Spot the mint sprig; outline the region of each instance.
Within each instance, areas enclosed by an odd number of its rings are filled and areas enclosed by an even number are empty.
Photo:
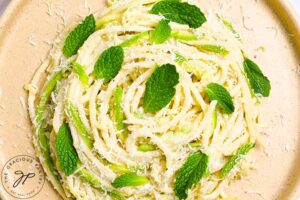
[[[155,70],[146,83],[145,96],[144,95],[143,107],[145,112],[156,112],[167,106],[174,96],[176,91],[175,87],[179,82],[179,75],[177,71],[175,66],[171,64],[165,64]]]
[[[245,58],[244,63],[244,70],[248,79],[249,79],[250,85],[254,92],[260,94],[265,97],[268,97],[270,93],[271,87],[270,81],[269,80],[262,72],[258,65],[251,60],[247,58]]]
[[[121,68],[122,64],[124,60],[124,51],[122,47],[120,46],[113,46],[102,52],[102,53],[98,59],[94,67],[94,71],[98,79],[103,79],[106,81],[108,81],[114,78],[118,73]]]
[[[248,143],[239,148],[234,156],[232,156],[224,166],[221,171],[220,174],[221,178],[225,178],[237,163],[238,161],[252,149],[255,147],[255,143],[251,142],[249,143]]]
[[[140,176],[138,175],[134,172],[128,172],[118,177],[112,182],[112,186],[116,188],[120,188],[130,186],[140,186],[148,183],[148,179],[144,176]]]
[[[182,199],[186,199],[188,195],[188,189],[189,189],[194,185],[198,183],[203,176],[204,176],[208,169],[208,164],[209,160],[208,156],[204,154],[200,151],[196,151],[198,152],[191,153],[184,164],[183,165],[178,171],[176,175],[176,178],[174,186],[174,191],[176,195],[180,200]]]
[[[170,22],[166,20],[161,20],[153,31],[150,32],[150,41],[156,44],[160,44],[163,43],[170,37],[171,33],[171,28],[168,23]]]
[[[216,83],[211,83],[207,85],[207,87],[204,92],[205,92],[211,101],[216,100],[217,100],[218,104],[222,109],[224,113],[230,114],[230,113],[234,112],[234,105],[232,99],[229,92],[222,86]]]
[[[200,9],[196,6],[185,2],[183,3],[178,1],[162,0],[154,5],[151,10],[152,15],[153,14],[158,14],[162,15],[168,20],[179,23],[180,24],[185,24],[189,25],[189,27],[193,28],[197,28],[201,26],[205,21],[206,23],[206,19],[204,15]]]
[[[94,33],[96,29],[96,22],[94,17],[91,13],[91,15],[87,16],[80,24],[76,26],[74,30],[70,32],[65,41],[63,49],[63,53],[66,57],[70,57],[76,54],[78,50],[92,33]]]
[[[67,176],[71,174],[76,170],[79,159],[76,151],[74,147],[73,146],[73,141],[70,129],[68,125],[69,124],[63,123],[60,128],[58,132],[55,144],[55,147],[58,161],[60,166],[62,170]]]

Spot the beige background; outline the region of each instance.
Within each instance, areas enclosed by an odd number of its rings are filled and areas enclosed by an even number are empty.
[[[244,38],[248,51],[262,67],[266,75],[270,78],[272,85],[271,97],[263,100],[262,118],[261,120],[262,138],[266,148],[259,147],[256,151],[251,153],[256,170],[252,171],[243,181],[238,181],[230,187],[231,193],[244,199],[255,200],[295,199],[299,184],[300,172],[300,57],[300,49],[295,48],[296,40],[300,41],[300,36],[288,15],[276,0],[222,0],[194,0],[200,3],[204,11],[210,10],[213,12],[217,11],[231,20]],[[88,0],[86,5],[83,0],[14,0],[14,6],[6,14],[0,25],[0,170],[5,162],[13,156],[21,154],[34,155],[30,140],[31,134],[30,125],[24,104],[26,100],[26,94],[23,89],[23,85],[29,82],[34,72],[45,57],[50,47],[50,43],[59,31],[69,24],[92,11],[97,10],[101,5],[100,0]],[[44,188],[34,199],[59,199],[47,181]],[[13,199],[3,189],[0,184],[0,192],[3,199]],[[260,50],[263,45],[265,51]],[[280,19],[275,13],[282,17]]]

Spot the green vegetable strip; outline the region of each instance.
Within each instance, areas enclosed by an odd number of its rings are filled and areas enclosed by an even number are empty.
[[[157,149],[157,146],[156,145],[144,143],[144,144],[139,145],[138,147],[138,151],[144,152],[153,151]]]
[[[114,14],[110,14],[101,18],[97,23],[96,26],[96,30],[100,29],[102,26],[110,22],[115,21],[121,19],[122,15],[121,13],[116,13]]]
[[[116,188],[120,188],[130,186],[138,186],[146,184],[149,182],[147,178],[146,177],[137,175],[135,172],[128,172],[130,173],[126,173],[118,177],[113,181],[112,186]]]
[[[176,56],[175,61],[180,64],[181,64],[187,60],[185,57],[178,53],[176,53]]]
[[[176,30],[171,32],[171,37],[172,37],[178,40],[183,40],[187,41],[196,40],[199,38],[196,35],[187,31],[180,30]]]
[[[115,190],[109,191],[105,190],[105,189],[97,178],[94,177],[89,171],[84,168],[79,171],[78,171],[76,175],[77,175],[84,181],[90,184],[93,188],[97,189],[101,192],[105,191],[109,195],[114,199],[117,200],[125,200],[125,199],[119,192]]]
[[[69,103],[68,110],[68,112],[70,116],[72,122],[79,134],[89,148],[90,149],[94,148],[93,147],[93,144],[94,142],[90,135],[86,129],[80,118],[77,107],[75,106],[71,103]]]
[[[60,71],[57,73],[52,77],[44,88],[41,96],[39,100],[39,103],[36,110],[36,117],[35,121],[38,125],[41,123],[45,109],[47,103],[52,92],[56,86],[57,82],[61,80],[63,76],[62,75],[62,71]]]
[[[110,164],[109,166],[111,170],[112,169],[114,172],[121,173],[125,173],[130,172],[130,170],[127,166],[123,165],[114,164]]]
[[[248,153],[251,149],[255,147],[255,143],[251,142],[244,145],[238,149],[238,150],[235,155],[231,157],[227,163],[226,163],[222,169],[220,174],[221,178],[225,178],[237,163],[242,157]]]
[[[83,66],[76,62],[74,62],[72,63],[73,67],[73,68],[75,72],[78,76],[80,81],[81,81],[82,85],[86,86],[88,83],[89,78],[85,71]]]
[[[136,43],[137,41],[142,39],[145,38],[149,37],[149,33],[150,33],[149,31],[145,31],[145,32],[140,33],[122,42],[119,46],[124,47],[129,47]]]
[[[226,28],[230,30],[235,36],[236,38],[240,38],[239,33],[235,30],[233,26],[228,20],[224,19],[222,19],[222,21]]]
[[[155,29],[150,32],[150,38],[149,38],[151,42],[156,44],[160,44],[164,43],[168,39],[171,34],[171,28],[168,23],[170,21],[162,19],[157,25]]]
[[[127,134],[126,128],[124,122],[123,124],[124,118],[124,114],[122,106],[122,95],[123,91],[122,88],[118,87],[115,92],[114,97],[114,101],[115,101],[113,109],[114,119],[116,123],[117,129],[117,130],[121,132],[117,134],[118,138],[123,142],[125,142],[128,135]]]
[[[61,188],[60,177],[50,155],[50,150],[49,143],[48,139],[45,134],[45,130],[42,128],[44,123],[43,120],[43,116],[45,111],[46,105],[52,92],[56,86],[57,82],[61,80],[62,78],[62,70],[54,75],[52,79],[50,79],[46,86],[44,88],[37,107],[36,112],[36,116],[35,123],[36,121],[38,127],[37,130],[38,138],[38,142],[41,148],[41,152],[43,156],[44,161],[50,172],[52,177],[53,177],[57,184],[57,186]]]
[[[223,55],[228,55],[229,51],[224,47],[219,45],[205,44],[201,45],[198,45],[197,47],[204,51],[209,52],[215,53]]]

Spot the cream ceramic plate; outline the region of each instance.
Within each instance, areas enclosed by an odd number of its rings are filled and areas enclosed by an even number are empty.
[[[262,140],[265,144],[265,148],[260,147],[252,153],[253,160],[256,169],[251,172],[246,178],[231,185],[231,196],[237,196],[242,199],[257,200],[264,199],[269,200],[278,199],[283,200],[296,198],[300,188],[300,33],[299,22],[285,0],[242,0],[199,0],[203,5],[203,10],[212,13],[217,11],[232,21],[243,37],[246,44],[249,48],[250,53],[256,57],[256,61],[261,65],[266,75],[270,78],[272,85],[271,96],[263,100],[263,107],[261,124],[262,128]],[[74,0],[70,1],[58,0],[14,0],[4,15],[0,25],[0,167],[1,173],[0,198],[5,199],[20,199],[25,198],[51,200],[59,198],[43,175],[39,163],[35,160],[33,148],[31,144],[31,129],[26,110],[26,94],[23,88],[24,84],[29,82],[34,72],[38,67],[50,48],[50,43],[64,26],[73,22],[83,16],[98,9],[104,5],[104,1],[94,0]]]

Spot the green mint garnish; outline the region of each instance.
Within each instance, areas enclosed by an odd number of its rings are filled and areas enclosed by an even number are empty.
[[[124,51],[122,47],[120,46],[113,46],[102,52],[102,53],[98,59],[94,67],[94,71],[98,79],[103,79],[106,81],[108,81],[114,78],[118,73],[121,68],[122,64],[124,60]]]
[[[75,72],[78,76],[80,81],[81,81],[82,85],[86,86],[88,83],[89,78],[85,71],[83,66],[76,62],[73,62],[72,65]]]
[[[67,176],[71,174],[76,170],[79,159],[76,151],[74,147],[73,146],[73,141],[70,129],[68,125],[69,124],[63,123],[60,128],[58,132],[55,144],[55,147],[58,161],[62,169],[62,170]]]
[[[128,172],[118,177],[113,181],[112,186],[116,188],[120,188],[130,186],[139,186],[144,185],[148,183],[148,179],[144,176],[140,176],[138,175],[134,172]]]
[[[184,164],[183,165],[178,171],[176,175],[176,178],[174,186],[174,191],[176,195],[180,200],[182,199],[186,199],[187,197],[188,191],[193,185],[197,184],[200,180],[206,173],[208,169],[208,164],[209,160],[208,156],[199,151],[193,153],[191,153]]]
[[[225,164],[220,173],[221,178],[225,178],[237,163],[242,157],[248,153],[251,149],[255,147],[255,143],[251,142],[249,143],[248,143],[239,148],[234,156],[232,156],[226,164]]]
[[[265,97],[268,97],[270,93],[271,87],[269,79],[265,76],[264,75],[258,65],[251,60],[247,58],[245,58],[244,63],[244,70],[246,74],[246,75],[249,80],[251,87],[256,94],[258,93]]]
[[[201,26],[205,21],[206,23],[206,19],[204,15],[200,9],[194,5],[185,2],[183,3],[178,1],[162,0],[154,5],[151,10],[152,15],[153,14],[158,14],[162,15],[168,20],[179,23],[180,24],[185,24],[189,25],[189,27],[193,28],[197,28]]]
[[[174,96],[176,91],[175,87],[179,82],[179,75],[177,71],[175,66],[171,64],[165,64],[155,70],[146,83],[145,96],[144,95],[143,107],[145,112],[156,112],[167,106]]]
[[[65,41],[63,49],[63,53],[66,57],[70,57],[76,54],[78,50],[92,33],[94,33],[96,29],[96,22],[94,17],[91,13],[91,15],[87,16],[80,24],[76,26],[74,30],[71,32],[70,32]]]
[[[226,55],[230,52],[224,47],[219,45],[207,44],[203,44],[201,45],[197,45],[197,47],[206,52],[210,52],[223,55]]]
[[[216,100],[217,100],[218,104],[223,110],[223,112],[229,114],[235,111],[233,110],[235,109],[233,104],[232,97],[231,97],[229,92],[222,86],[216,83],[210,83],[209,85],[208,83],[206,90],[205,88],[205,92],[211,101]]]
[[[166,20],[161,20],[153,31],[150,32],[150,41],[156,44],[160,44],[165,42],[169,37],[171,33],[171,28],[168,23],[170,22]]]

